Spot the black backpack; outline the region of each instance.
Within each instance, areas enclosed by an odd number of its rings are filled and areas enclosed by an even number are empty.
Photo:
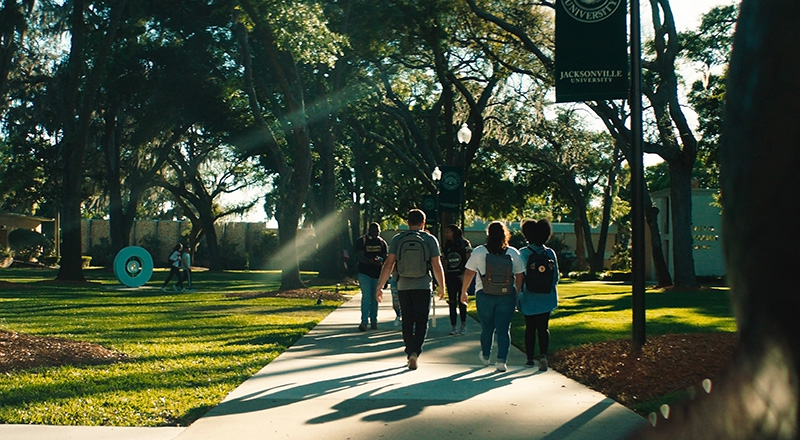
[[[486,254],[485,274],[481,275],[481,279],[483,286],[483,292],[490,295],[507,295],[513,293],[513,286],[514,280],[512,258],[504,252],[503,254],[494,254],[490,253]]]
[[[540,254],[529,245],[531,252],[527,260],[525,275],[525,287],[528,292],[549,294],[552,290],[555,273],[555,263],[553,259],[549,257],[548,252],[549,248],[545,247]]]

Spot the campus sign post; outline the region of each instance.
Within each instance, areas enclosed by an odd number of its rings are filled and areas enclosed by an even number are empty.
[[[642,133],[641,65],[641,33],[639,0],[631,0],[630,9],[630,71],[628,64],[627,39],[625,22],[626,10],[626,0],[556,0],[556,43],[555,66],[556,102],[599,101],[617,99],[629,99],[631,112],[631,129],[632,137],[630,158],[632,194],[632,312],[633,344],[635,349],[641,348],[645,342],[644,261],[644,191]]]

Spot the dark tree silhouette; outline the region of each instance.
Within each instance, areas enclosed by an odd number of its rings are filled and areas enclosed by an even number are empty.
[[[728,269],[740,338],[740,351],[730,370],[713,386],[711,393],[672,413],[667,420],[636,434],[634,438],[667,439],[800,439],[798,403],[800,399],[800,334],[796,327],[800,303],[793,276],[796,264],[796,249],[774,231],[791,232],[796,226],[796,201],[800,183],[796,176],[800,153],[796,145],[800,135],[800,68],[800,30],[796,18],[800,13],[800,3],[790,0],[746,1],[742,2],[730,67],[721,148],[721,178],[723,194],[723,228]]]

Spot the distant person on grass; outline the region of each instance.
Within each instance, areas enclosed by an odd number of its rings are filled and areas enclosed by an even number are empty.
[[[181,260],[182,278],[181,283],[186,283],[186,290],[193,290],[192,283],[192,273],[191,269],[192,259],[190,251],[188,245],[187,248],[182,252],[181,256]]]
[[[539,370],[545,372],[548,368],[548,361],[547,357],[550,339],[549,324],[550,314],[556,309],[558,301],[557,290],[557,284],[559,280],[559,274],[556,254],[553,250],[545,245],[552,235],[552,228],[550,223],[545,219],[537,221],[531,220],[522,221],[522,232],[528,242],[527,246],[520,250],[521,259],[526,263],[525,282],[519,296],[518,308],[525,318],[525,351],[527,355],[526,367],[531,368],[535,366],[534,354],[538,337],[540,351]]]
[[[378,302],[374,294],[376,288],[382,288],[384,284],[378,284],[382,266],[387,256],[387,244],[380,236],[380,226],[376,223],[371,223],[368,229],[368,233],[360,238],[356,243],[355,248],[358,261],[358,279],[362,294],[361,303],[361,321],[358,327],[359,331],[366,331],[368,322],[372,329],[377,329]]]
[[[177,243],[172,252],[168,258],[168,262],[170,270],[168,277],[164,282],[161,288],[162,291],[167,291],[167,286],[174,276],[177,281],[173,287],[175,291],[183,290],[183,284],[180,271],[182,248],[183,248],[181,243]]]
[[[387,259],[382,268],[375,293],[377,301],[381,303],[383,296],[382,286],[386,283],[396,266],[398,274],[398,293],[402,316],[402,333],[409,369],[416,370],[418,359],[422,352],[422,347],[426,334],[431,301],[432,287],[431,270],[438,285],[439,299],[443,299],[445,295],[445,286],[438,241],[434,236],[424,230],[426,218],[424,212],[418,209],[412,209],[408,214],[407,220],[409,231],[401,232],[394,236],[390,242]]]
[[[497,341],[497,349],[496,370],[502,372],[507,370],[507,358],[510,347],[510,327],[512,318],[516,308],[517,298],[516,292],[521,290],[525,265],[516,249],[508,245],[510,234],[505,224],[494,220],[488,226],[486,244],[476,247],[467,262],[461,289],[461,302],[468,303],[468,291],[472,280],[476,279],[476,305],[481,327],[479,359],[484,366],[488,366],[494,336]]]

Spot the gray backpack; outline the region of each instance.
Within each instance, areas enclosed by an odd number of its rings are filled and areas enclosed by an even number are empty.
[[[483,292],[490,295],[507,295],[513,293],[513,286],[514,282],[513,267],[511,258],[507,253],[499,254],[488,253],[486,257],[485,274],[481,275],[481,279],[483,286]]]
[[[399,240],[397,250],[397,272],[401,277],[412,278],[419,278],[427,275],[429,270],[429,260],[425,240],[422,232],[416,231],[411,231],[403,234]]]

